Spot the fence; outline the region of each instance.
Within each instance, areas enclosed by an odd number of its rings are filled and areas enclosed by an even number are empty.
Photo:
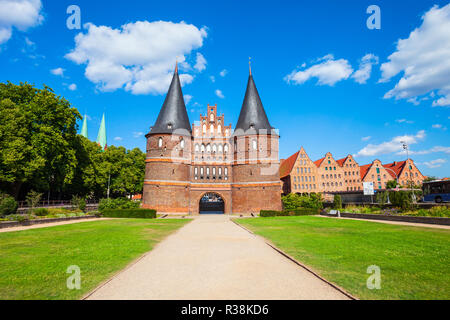
[[[38,205],[35,207],[39,207],[56,208],[70,206],[72,205],[71,200],[43,200],[45,201],[40,201]],[[29,208],[29,207],[26,201],[19,201],[18,203],[19,209],[25,209]],[[96,200],[86,200],[86,204],[89,205],[98,205],[98,201]]]

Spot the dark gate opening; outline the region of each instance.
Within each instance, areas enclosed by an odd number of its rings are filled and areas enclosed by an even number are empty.
[[[225,212],[225,203],[221,196],[215,193],[207,193],[202,197],[200,201],[199,208],[200,214],[224,214]]]

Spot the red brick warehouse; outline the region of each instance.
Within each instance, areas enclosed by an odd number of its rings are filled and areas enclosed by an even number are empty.
[[[152,208],[162,213],[196,214],[211,211],[228,214],[242,214],[257,213],[261,210],[281,210],[281,183],[279,177],[279,135],[269,122],[250,71],[246,93],[237,125],[233,131],[231,124],[227,126],[223,115],[217,115],[217,105],[209,106],[205,116],[200,115],[200,121],[191,126],[186,109],[177,68],[176,68],[170,87],[156,122],[147,135],[147,154],[143,201],[144,208]]]

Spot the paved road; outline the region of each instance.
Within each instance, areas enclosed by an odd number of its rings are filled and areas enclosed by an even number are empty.
[[[193,221],[165,240],[135,264],[120,273],[109,282],[94,292],[88,299],[128,299],[139,300],[146,299],[153,300],[174,299],[179,300],[190,299],[194,300],[209,299],[227,300],[234,299],[250,300],[307,299],[348,299],[343,294],[270,248],[262,239],[253,235],[236,225],[227,216],[201,216]]]

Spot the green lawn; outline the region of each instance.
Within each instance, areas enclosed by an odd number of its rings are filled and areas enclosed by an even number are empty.
[[[285,252],[312,268],[325,278],[342,287],[352,294],[362,299],[450,299],[450,276],[448,271],[450,264],[450,230],[413,227],[362,221],[314,217],[277,217],[273,218],[237,219],[235,221],[269,240]],[[367,290],[366,282],[369,276],[367,269],[371,264],[381,267],[381,290]]]
[[[146,252],[152,249],[158,242],[177,229],[186,224],[190,220],[179,220],[117,219],[82,223],[8,233],[0,233],[0,299],[78,299]],[[66,269],[72,265],[78,265],[81,270],[81,290],[67,290],[66,281],[70,274],[66,274]]]

